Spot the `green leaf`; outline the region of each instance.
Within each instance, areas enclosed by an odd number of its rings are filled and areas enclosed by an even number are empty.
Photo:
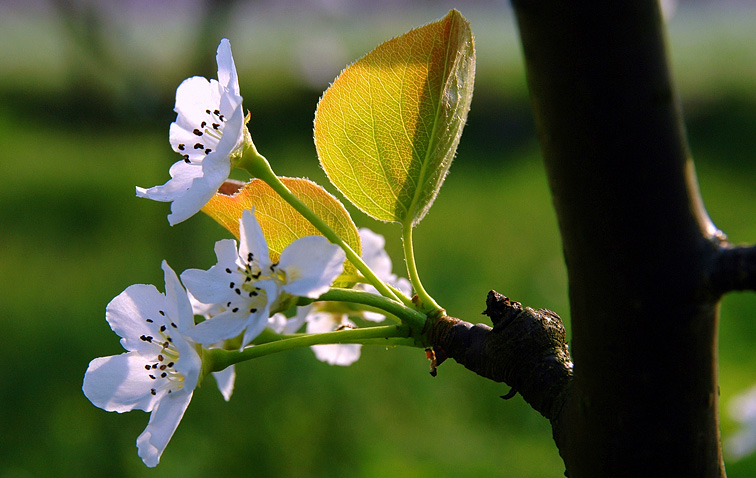
[[[270,252],[271,261],[277,262],[284,248],[300,237],[312,235],[322,235],[317,229],[262,180],[255,179],[245,184],[228,180],[201,210],[206,213],[238,238],[239,234],[239,220],[244,210],[255,207],[255,215],[264,233]],[[303,178],[279,178],[289,190],[325,222],[360,256],[361,244],[357,228],[343,205],[337,199],[316,183]],[[350,287],[357,281],[357,272],[355,266],[347,260],[344,265],[344,272],[333,285],[337,287]]]
[[[475,66],[474,42],[468,21],[456,10],[451,10],[444,18],[411,31],[384,43],[342,71],[320,100],[315,116],[314,137],[319,159],[330,181],[352,202],[365,213],[377,219],[415,225],[424,217],[439,191],[456,151],[472,97]]]

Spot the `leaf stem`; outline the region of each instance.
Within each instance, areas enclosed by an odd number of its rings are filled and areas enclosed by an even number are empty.
[[[368,292],[350,289],[333,288],[316,299],[316,300],[345,302],[366,305],[389,313],[397,317],[405,324],[411,327],[413,333],[420,333],[425,326],[427,318],[425,314],[396,301]]]
[[[413,228],[410,223],[402,223],[402,233],[404,253],[409,279],[420,303],[419,305],[421,310],[431,313],[430,315],[435,315],[440,316],[445,314],[445,310],[435,302],[435,301],[425,290],[420,280],[415,261],[412,234]]]
[[[393,346],[401,345],[408,346],[417,346],[410,336],[410,327],[406,325],[392,325],[354,329],[349,329],[316,334],[299,334],[288,336],[270,336],[270,342],[245,348],[241,350],[207,349],[203,351],[203,362],[207,363],[207,369],[211,371],[220,371],[233,364],[276,353],[315,345],[348,343]]]
[[[248,141],[245,147],[243,156],[239,160],[237,166],[246,169],[250,174],[266,183],[278,194],[323,234],[328,239],[333,243],[341,247],[345,252],[347,257],[363,275],[383,296],[399,301],[401,300],[374,272],[361,258],[335,231],[288,189],[273,171],[267,159],[259,153],[252,142]]]

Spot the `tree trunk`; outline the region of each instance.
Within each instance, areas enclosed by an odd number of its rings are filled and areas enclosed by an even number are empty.
[[[551,417],[555,438],[570,478],[641,476],[721,477],[725,475],[719,436],[716,338],[718,291],[711,284],[711,271],[720,251],[720,235],[709,220],[699,197],[693,165],[688,155],[678,99],[671,80],[666,53],[663,20],[655,0],[602,1],[514,0],[538,131],[560,227],[568,273],[571,314],[571,347],[574,375],[567,398],[557,417]]]

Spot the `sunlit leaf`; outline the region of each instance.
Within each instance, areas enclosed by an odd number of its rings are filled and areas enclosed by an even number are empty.
[[[468,112],[473,90],[475,63],[474,44],[468,21],[457,11],[453,9],[442,19],[411,31],[384,43],[342,71],[320,100],[315,118],[314,137],[320,161],[330,180],[350,201],[367,214],[379,220],[400,222],[415,225],[424,217],[434,200],[452,162]]]
[[[264,182],[258,179],[254,179],[246,184],[228,180],[202,210],[237,237],[239,236],[239,220],[244,210],[255,207],[255,215],[263,231],[270,250],[271,260],[277,261],[283,249],[296,239],[310,235],[323,235]],[[306,179],[296,178],[280,178],[293,194],[303,202],[319,216],[359,255],[362,250],[358,231],[347,211],[339,201],[319,185]],[[339,287],[346,287],[355,283],[356,269],[348,260],[345,264],[345,271],[335,285]]]

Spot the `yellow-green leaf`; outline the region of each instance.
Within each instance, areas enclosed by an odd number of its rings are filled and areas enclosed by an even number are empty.
[[[400,222],[414,226],[424,217],[438,193],[454,156],[466,118],[472,96],[475,67],[474,41],[467,21],[457,10],[451,10],[444,18],[411,31],[384,43],[342,71],[320,100],[315,116],[314,137],[320,161],[330,180],[346,197],[365,213],[379,220]]]
[[[246,184],[228,180],[201,210],[206,213],[238,238],[239,234],[239,220],[244,210],[255,207],[255,215],[265,236],[270,252],[271,260],[277,261],[283,249],[298,238],[311,235],[323,235],[264,182],[258,179],[254,179]],[[289,190],[327,223],[357,254],[361,254],[361,243],[357,228],[346,210],[340,202],[319,185],[306,179],[298,178],[280,178]],[[346,260],[344,272],[334,285],[338,287],[348,287],[354,284],[357,275],[355,267]]]

